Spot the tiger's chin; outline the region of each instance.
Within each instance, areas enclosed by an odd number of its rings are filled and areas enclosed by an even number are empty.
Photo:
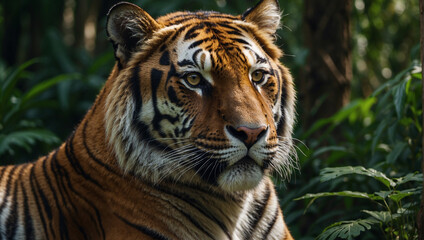
[[[235,164],[229,167],[221,173],[218,179],[218,183],[219,187],[225,191],[229,192],[242,191],[250,190],[258,186],[264,177],[264,173],[261,167],[253,161],[243,161]]]

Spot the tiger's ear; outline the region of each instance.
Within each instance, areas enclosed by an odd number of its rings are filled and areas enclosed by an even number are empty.
[[[242,16],[242,20],[256,24],[260,30],[267,32],[269,35],[273,36],[280,27],[281,15],[278,0],[261,0],[257,5],[252,8],[248,9]]]
[[[139,7],[133,4],[124,2],[115,5],[110,9],[107,15],[107,22],[106,27],[107,35],[112,43],[115,50],[115,58],[117,59],[119,67],[124,67],[131,57],[146,40],[150,38],[154,31],[158,30],[160,26],[149,14]]]

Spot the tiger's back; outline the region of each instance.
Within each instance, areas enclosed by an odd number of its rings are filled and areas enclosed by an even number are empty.
[[[121,3],[113,7],[108,15],[107,32],[115,50],[116,64],[92,107],[67,141],[49,155],[24,165],[0,167],[0,239],[292,239],[283,219],[274,187],[269,175],[274,171],[284,176],[293,168],[291,135],[294,118],[294,91],[290,73],[279,61],[282,53],[273,42],[275,32],[279,26],[280,16],[278,2],[274,0],[263,0],[240,16],[235,16],[213,12],[177,12],[155,19],[133,4]]]

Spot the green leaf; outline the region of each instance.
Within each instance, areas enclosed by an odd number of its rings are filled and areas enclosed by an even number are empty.
[[[1,94],[2,98],[5,94],[7,97],[7,94],[6,93],[11,91],[11,90],[14,86],[17,80],[19,79],[18,76],[20,73],[30,66],[40,61],[38,60],[40,59],[32,59],[22,64],[16,69],[3,81],[2,80]]]
[[[403,192],[396,192],[393,194],[389,195],[389,198],[396,202],[397,203],[399,203],[403,198],[413,195],[413,192],[405,192],[401,191]]]
[[[420,80],[422,79],[422,74],[420,71],[419,73],[415,73],[411,74],[412,77]]]
[[[403,77],[414,68],[412,66],[404,70],[399,73],[391,80],[383,84],[375,90],[371,96],[373,97],[377,96],[380,92],[387,88],[389,88],[397,83],[402,80]]]
[[[302,137],[302,138],[306,139],[312,134],[326,125],[327,125],[333,122],[332,118],[323,118],[325,119],[321,119],[315,122]]]
[[[397,142],[391,152],[387,155],[386,159],[387,163],[394,164],[400,155],[404,150],[407,146],[407,143],[403,142]]]
[[[413,181],[416,182],[422,182],[423,180],[423,174],[421,173],[410,173],[406,175],[406,176],[394,179],[396,180],[396,184],[399,185],[409,182]]]
[[[361,192],[345,191],[340,191],[342,192],[324,192],[312,194],[310,193],[303,196],[299,198],[293,199],[296,200],[300,200],[313,198],[312,202],[313,201],[318,198],[324,197],[335,196],[347,197],[358,198],[373,200],[383,200],[383,198],[374,194],[370,194]]]
[[[34,64],[40,61],[38,60],[40,59],[33,59],[31,60],[26,62],[22,64],[16,69],[5,79],[0,79],[1,86],[0,89],[0,119],[2,118],[1,114],[2,115],[6,114],[8,112],[8,108],[6,102],[8,102],[11,98],[15,88],[16,84],[20,78],[19,77],[19,76],[25,69]]]
[[[35,86],[27,93],[23,96],[22,101],[24,103],[30,100],[44,91],[60,82],[71,79],[75,79],[80,75],[78,74],[63,74],[59,75],[44,81],[40,83]]]
[[[350,174],[356,174],[368,176],[373,178],[381,182],[389,188],[391,187],[395,187],[396,183],[385,175],[385,174],[376,170],[371,168],[367,169],[361,166],[351,167],[353,166],[346,166],[346,167],[324,168],[320,173],[322,182],[328,181],[338,177]]]
[[[331,117],[327,118],[321,119],[315,122],[309,129],[302,137],[303,138],[307,138],[312,134],[323,127],[327,125],[333,126],[333,127],[339,124],[346,119],[353,115],[351,114],[356,114],[357,111],[363,107],[364,103],[367,106],[371,106],[375,101],[375,99],[371,98],[367,98],[369,99],[358,99],[354,100],[344,107]]]
[[[373,156],[374,155],[377,145],[383,132],[383,131],[387,130],[387,126],[389,125],[392,120],[388,118],[385,119],[379,123],[379,124],[376,131],[372,134],[374,135],[371,147],[372,151]]]
[[[392,221],[392,217],[388,211],[376,211],[362,210],[362,212],[366,213],[374,218],[380,222],[384,223],[388,223],[388,222]]]
[[[342,146],[326,146],[328,147],[324,147],[320,148],[314,152],[313,157],[319,156],[319,155],[324,153],[327,152],[332,151],[336,151],[347,152],[348,151],[346,147]]]
[[[373,193],[376,195],[382,198],[383,199],[389,198],[397,203],[404,198],[418,193],[418,194],[421,193],[421,187],[417,187],[419,188],[413,188],[400,191],[395,190],[387,191],[380,191]]]
[[[397,116],[398,120],[402,118],[402,113],[405,105],[406,93],[405,89],[406,85],[406,81],[403,81],[392,90],[393,100]]]
[[[386,199],[389,195],[393,193],[393,191],[377,191],[379,192],[375,192],[375,195],[379,196],[384,199]]]
[[[24,150],[30,151],[32,145],[37,141],[43,142],[49,144],[53,144],[61,142],[58,137],[50,131],[42,129],[32,129],[30,130],[26,130],[16,131],[11,133],[7,135],[4,134],[0,135],[0,156],[5,153],[8,152],[13,154],[14,152],[13,147],[19,147],[26,149]]]
[[[337,222],[325,228],[323,232],[317,237],[317,240],[333,240],[337,238],[348,239],[353,239],[358,236],[359,236],[361,232],[371,229],[373,224],[378,224],[379,221],[372,219],[356,219],[358,220],[345,221]]]
[[[101,68],[109,65],[114,62],[114,56],[112,52],[107,52],[96,59],[94,62],[89,68],[87,72],[89,74],[96,74],[99,70]]]

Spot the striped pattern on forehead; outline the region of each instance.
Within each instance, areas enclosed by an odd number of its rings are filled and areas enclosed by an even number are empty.
[[[266,56],[263,50],[260,49],[259,45],[253,38],[246,28],[238,21],[229,22],[225,21],[208,22],[203,22],[199,24],[195,24],[189,21],[175,32],[180,35],[174,46],[178,56],[178,66],[187,68],[187,70],[199,69],[203,72],[208,72],[212,70],[219,70],[231,63],[240,66],[250,67],[257,64],[266,62]],[[178,37],[174,36],[175,40]]]

